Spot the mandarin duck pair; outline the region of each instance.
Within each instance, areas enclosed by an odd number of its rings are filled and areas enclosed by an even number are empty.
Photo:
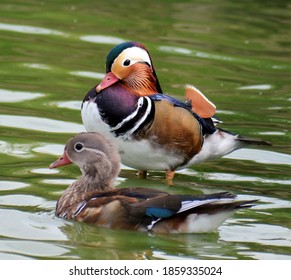
[[[84,125],[88,132],[79,134],[69,140],[65,147],[63,156],[49,166],[53,168],[72,163],[78,165],[83,175],[66,190],[58,201],[56,209],[56,215],[63,218],[111,228],[129,229],[159,233],[190,233],[209,232],[216,229],[236,210],[253,206],[254,200],[236,201],[236,196],[228,192],[199,195],[178,195],[147,188],[126,188],[118,189],[113,186],[120,169],[120,156],[123,163],[139,170],[143,176],[149,170],[165,170],[167,183],[171,185],[175,170],[225,155],[248,144],[270,145],[264,141],[244,138],[216,127],[216,121],[213,116],[216,110],[215,105],[193,86],[186,86],[187,101],[183,102],[163,93],[149,54],[143,45],[133,42],[125,42],[113,48],[107,56],[106,65],[106,75],[99,85],[92,88],[84,98],[81,111]]]

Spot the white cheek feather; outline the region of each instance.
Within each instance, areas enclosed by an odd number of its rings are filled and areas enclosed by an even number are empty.
[[[122,55],[124,58],[128,58],[134,63],[144,61],[142,62],[146,62],[152,67],[151,61],[149,56],[146,50],[143,49],[139,47],[134,46],[134,47],[129,48],[125,49],[122,53]]]

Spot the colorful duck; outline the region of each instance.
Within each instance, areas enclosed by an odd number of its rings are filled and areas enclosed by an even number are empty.
[[[171,184],[176,170],[208,160],[218,158],[249,144],[264,145],[271,145],[265,141],[248,139],[216,127],[216,121],[213,117],[216,110],[215,105],[206,98],[199,90],[192,86],[186,86],[186,93],[187,101],[183,102],[163,93],[156,74],[150,55],[144,46],[135,42],[125,42],[112,49],[107,56],[106,65],[106,74],[100,84],[92,88],[84,98],[81,112],[83,123],[88,132],[100,132],[112,138],[117,142],[123,164],[139,170],[140,175],[145,176],[147,170],[165,170],[167,183]]]
[[[149,231],[157,233],[190,233],[209,232],[218,228],[234,211],[252,206],[255,200],[235,201],[235,195],[226,192],[198,195],[174,195],[153,189],[143,188],[122,188],[118,189],[114,187],[114,181],[120,170],[120,160],[118,151],[114,143],[99,133],[80,133],[68,141],[65,147],[63,156],[50,165],[50,169],[72,163],[78,165],[82,172],[82,176],[68,187],[57,202],[56,211],[57,216],[63,218],[110,228],[115,228],[144,231]]]

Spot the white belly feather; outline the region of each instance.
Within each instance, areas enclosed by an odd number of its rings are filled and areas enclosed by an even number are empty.
[[[114,140],[118,146],[121,158],[123,164],[136,169],[141,170],[166,170],[173,166],[177,165],[181,162],[182,158],[175,156],[168,152],[163,149],[155,148],[146,140],[139,140],[141,141],[131,140],[132,141],[125,140],[121,137],[115,137],[111,132],[110,126],[103,122],[98,110],[96,103],[92,102],[84,102],[83,107],[81,112],[82,120],[86,130],[90,132],[97,132],[102,134]]]

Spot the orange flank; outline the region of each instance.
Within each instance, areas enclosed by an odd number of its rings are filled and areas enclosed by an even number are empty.
[[[191,101],[192,106],[192,110],[203,118],[210,118],[215,114],[216,110],[216,106],[201,92],[198,89],[191,85],[186,85],[185,89],[186,93],[186,99]]]

